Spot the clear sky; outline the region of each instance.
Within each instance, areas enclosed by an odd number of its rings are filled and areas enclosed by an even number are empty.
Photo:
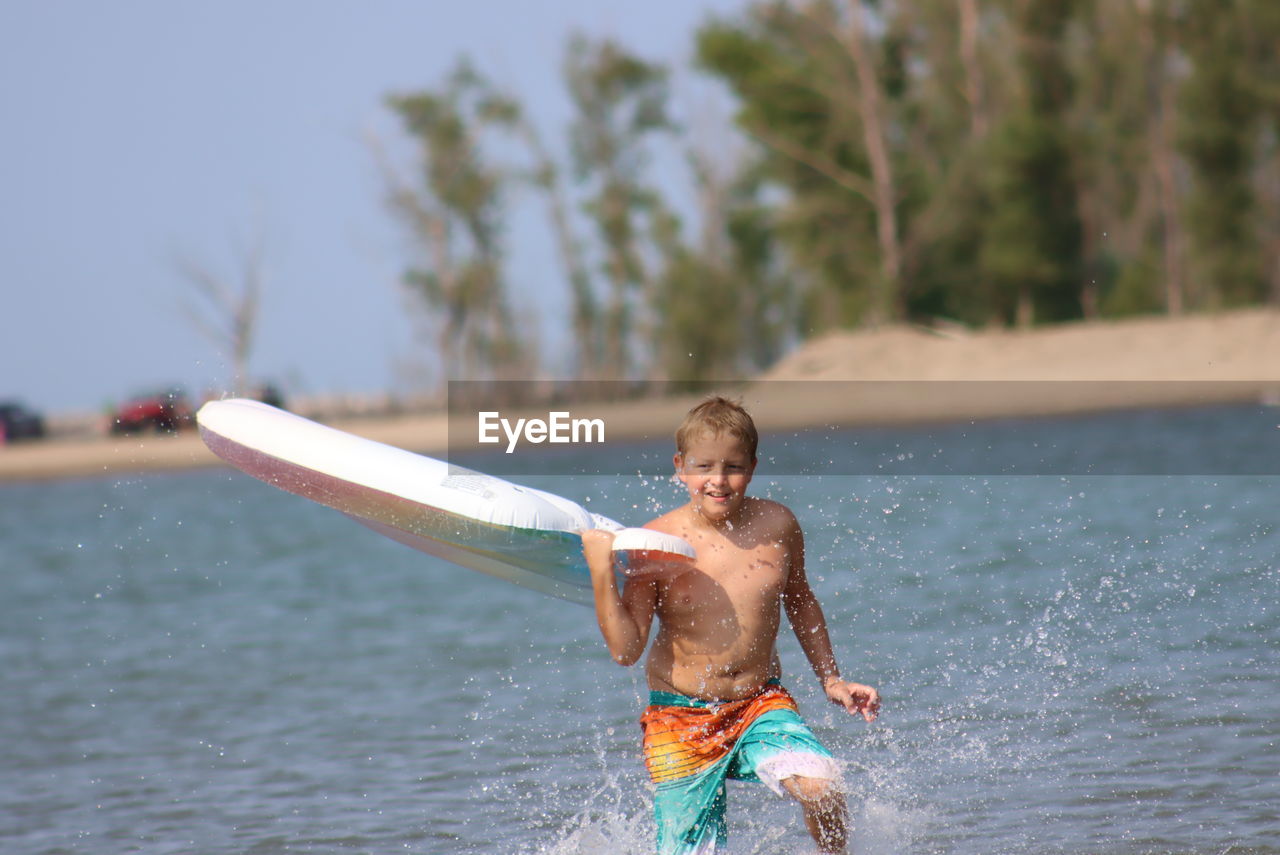
[[[180,308],[194,289],[178,273],[175,257],[185,256],[230,279],[245,248],[258,236],[265,244],[265,294],[251,370],[300,394],[367,393],[403,388],[427,352],[415,339],[399,277],[408,261],[404,238],[384,205],[384,185],[369,144],[371,135],[394,144],[397,126],[383,105],[386,95],[436,85],[462,54],[523,101],[548,138],[560,146],[572,111],[559,76],[570,33],[614,37],[642,56],[687,68],[696,27],[711,13],[732,14],[746,7],[745,0],[473,0],[458,3],[375,0],[369,3],[239,0],[191,4],[164,0],[0,3],[0,399],[16,397],[48,412],[93,410],[149,387],[183,384],[193,396],[229,379],[229,368]],[[551,235],[532,213],[510,229],[512,284],[555,355],[565,294]],[[675,105],[693,103],[681,86],[696,88],[687,74],[676,81]]]

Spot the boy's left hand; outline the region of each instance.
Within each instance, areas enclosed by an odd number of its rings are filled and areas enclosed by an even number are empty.
[[[876,689],[859,683],[848,682],[838,678],[829,678],[824,684],[824,689],[828,698],[834,703],[843,707],[851,714],[861,713],[867,722],[875,721],[880,708],[880,698]]]

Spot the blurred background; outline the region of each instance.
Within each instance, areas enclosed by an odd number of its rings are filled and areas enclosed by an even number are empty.
[[[945,332],[1190,313],[1273,304],[1280,298],[1280,94],[1277,71],[1280,7],[1267,1],[1127,0],[1048,5],[1015,0],[750,3],[742,0],[519,4],[488,1],[457,5],[381,2],[362,9],[301,4],[11,4],[0,10],[0,105],[8,131],[0,166],[4,311],[0,313],[0,400],[44,415],[87,414],[118,431],[182,396],[177,412],[224,393],[369,407],[439,398],[447,378],[694,381],[752,376],[822,331],[909,323]],[[6,420],[9,436],[22,435],[21,415]]]
[[[743,394],[768,435],[752,491],[791,506],[805,525],[809,569],[848,673],[885,690],[886,712],[870,729],[828,710],[789,636],[780,650],[809,720],[849,766],[857,851],[877,855],[1280,855],[1276,666],[1280,652],[1276,447],[1280,376],[1280,5],[1271,0],[844,0],[765,3],[742,0],[185,3],[0,3],[0,563],[7,585],[0,616],[0,851],[30,853],[512,852],[527,855],[633,855],[652,851],[651,796],[635,752],[643,675],[611,667],[589,612],[408,551],[313,504],[226,469],[138,474],[148,460],[183,469],[215,462],[187,427],[203,398],[249,394],[313,416],[407,415],[353,420],[391,444],[420,451],[449,433],[440,412],[448,380],[487,391],[514,380],[671,395],[622,403],[663,424],[660,441],[601,451],[600,475],[584,474],[590,454],[546,455],[533,484],[635,525],[684,500],[665,475],[682,394],[719,382],[764,377]],[[734,854],[812,851],[790,805],[733,794]],[[961,420],[942,429],[853,425],[856,415],[939,417]],[[1035,395],[1053,399],[1058,417],[1017,420]],[[1134,412],[1081,416],[1106,398]]]

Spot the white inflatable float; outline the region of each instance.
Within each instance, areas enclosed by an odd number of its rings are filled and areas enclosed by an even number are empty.
[[[203,441],[217,456],[257,479],[335,509],[379,533],[442,559],[549,595],[584,604],[592,602],[591,580],[582,556],[580,532],[595,528],[615,531],[614,551],[618,570],[626,575],[670,575],[691,568],[695,551],[680,537],[641,528],[626,528],[567,499],[343,432],[253,400],[230,399],[206,403],[196,415]]]

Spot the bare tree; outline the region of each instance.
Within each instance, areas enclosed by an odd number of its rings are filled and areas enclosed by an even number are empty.
[[[184,253],[177,255],[174,262],[179,274],[191,287],[182,302],[183,312],[196,331],[214,346],[231,367],[231,376],[228,390],[234,395],[244,395],[248,390],[248,365],[254,342],[263,288],[264,239],[259,235],[244,249],[238,251],[238,275],[230,278],[223,277],[206,264]]]

